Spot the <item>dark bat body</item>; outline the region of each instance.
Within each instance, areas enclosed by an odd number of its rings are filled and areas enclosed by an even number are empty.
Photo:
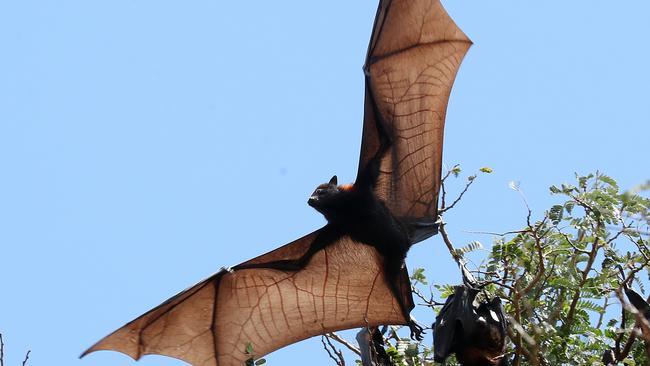
[[[625,284],[624,290],[629,301],[631,305],[635,307],[641,316],[642,315],[646,320],[646,321],[650,322],[650,304],[640,295],[635,291],[626,285]]]
[[[434,331],[434,357],[436,362],[444,362],[450,354],[455,353],[457,359],[463,366],[506,366],[505,349],[506,329],[507,323],[500,299],[496,297],[489,301],[485,300],[477,301],[476,297],[481,291],[474,281],[465,277],[466,271],[463,266],[464,281],[463,285],[456,286],[455,293],[448,297],[436,319]]]
[[[615,353],[613,349],[609,349],[604,352],[602,356],[601,361],[602,362],[604,366],[615,366],[617,365]]]
[[[82,355],[99,350],[117,350],[138,359],[145,354],[162,354],[181,359],[198,366],[221,366],[242,365],[249,356],[245,351],[247,344],[251,344],[256,355],[261,356],[281,347],[312,336],[342,329],[387,324],[410,325],[413,337],[420,337],[421,330],[408,315],[414,306],[404,260],[411,245],[437,233],[437,202],[440,182],[443,128],[447,102],[458,67],[471,42],[456,26],[437,0],[385,0],[380,2],[364,68],[366,80],[365,110],[361,154],[357,178],[353,185],[337,186],[336,177],[316,189],[308,203],[325,216],[328,222],[326,226],[278,249],[218,273],[175,296],[101,340]]]
[[[637,320],[636,324],[640,327],[645,346],[647,356],[650,357],[650,303],[639,294],[624,283],[623,287],[630,304],[637,310],[637,314],[635,316]]]

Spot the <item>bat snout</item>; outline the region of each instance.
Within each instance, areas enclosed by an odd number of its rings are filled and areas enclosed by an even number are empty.
[[[315,195],[313,195],[309,197],[307,202],[309,206],[315,207],[314,206],[318,201],[318,197]]]

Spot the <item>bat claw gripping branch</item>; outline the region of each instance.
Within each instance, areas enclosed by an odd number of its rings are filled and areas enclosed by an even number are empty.
[[[408,325],[410,329],[410,335],[411,339],[419,341],[421,341],[425,338],[423,336],[424,332],[424,328],[420,325],[412,318],[409,321]]]

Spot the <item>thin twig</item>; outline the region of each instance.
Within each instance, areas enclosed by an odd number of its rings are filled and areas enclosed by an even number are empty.
[[[420,305],[426,306],[432,308],[436,306],[441,306],[445,304],[434,300],[433,299],[433,295],[431,295],[431,298],[427,299],[421,291],[414,286],[412,286],[412,293],[414,294],[424,302],[423,304],[417,304]]]
[[[329,337],[325,335],[324,334],[321,338],[321,340],[322,344],[328,355],[338,366],[345,366],[345,361],[343,357],[342,351],[336,349],[332,343]],[[330,348],[331,350],[332,352],[330,352]],[[333,351],[334,354],[332,354]]]
[[[354,353],[360,356],[361,354],[360,350],[356,347],[340,336],[336,333],[333,332],[325,334],[326,338],[327,337],[338,342],[347,348]]]
[[[3,342],[2,333],[0,333],[0,366],[4,366],[4,344]]]
[[[28,350],[25,356],[25,358],[22,363],[22,366],[25,366],[29,358],[29,357],[31,350]]]
[[[608,302],[609,298],[608,296],[605,296],[603,307],[603,311],[599,313],[599,317],[597,323],[596,328],[599,329],[601,328],[605,312],[608,306]]]
[[[468,190],[475,180],[476,176],[469,176],[471,177],[468,181],[464,188],[459,195],[452,203],[450,206],[446,207],[443,206],[441,210],[440,209],[440,214],[444,213],[452,208],[461,200],[464,195]]]
[[[519,230],[511,231],[500,233],[484,231],[478,231],[464,230],[463,233],[478,234],[489,235],[502,237],[508,235],[516,234],[520,234],[525,232],[528,230]]]

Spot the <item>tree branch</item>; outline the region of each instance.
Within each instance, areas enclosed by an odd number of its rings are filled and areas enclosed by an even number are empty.
[[[444,207],[444,199],[443,202],[443,206],[441,207],[440,214],[442,214],[447,211],[454,207],[462,198],[469,188],[473,183],[475,181],[476,175],[475,175],[468,177],[468,181],[464,188],[459,195],[452,203],[449,207]],[[442,186],[444,190],[444,183]],[[443,194],[443,198],[445,195],[447,194]],[[447,192],[442,192],[445,193]]]
[[[340,336],[336,333],[332,332],[332,333],[325,334],[325,336],[340,343],[354,353],[360,356],[361,356],[361,351],[356,347]]]
[[[325,350],[330,358],[339,366],[345,366],[345,361],[343,355],[341,351],[336,349],[327,335],[321,336],[321,341]]]
[[[25,358],[22,363],[22,366],[25,366],[26,365],[29,358],[29,357],[31,350],[28,350],[25,356]]]

